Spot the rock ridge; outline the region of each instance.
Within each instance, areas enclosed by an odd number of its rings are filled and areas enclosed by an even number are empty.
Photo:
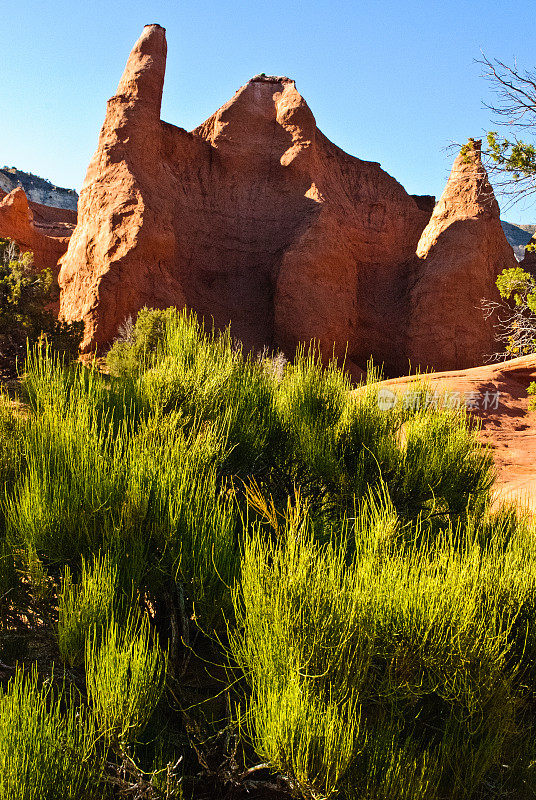
[[[50,268],[56,277],[59,271],[58,262],[67,249],[69,239],[76,225],[76,212],[69,209],[60,209],[29,201],[22,187],[18,187],[6,194],[0,190],[0,236],[14,240],[23,252],[32,251],[34,256],[34,264],[37,269]]]
[[[19,170],[14,167],[3,167],[0,171],[0,189],[7,194],[19,187],[23,188],[29,200],[44,205],[76,211],[77,207],[78,195],[75,190],[58,187],[51,182],[38,176]]]

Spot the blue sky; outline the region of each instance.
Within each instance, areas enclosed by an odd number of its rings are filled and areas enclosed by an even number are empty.
[[[157,22],[167,28],[168,59],[162,118],[190,130],[205,119],[255,73],[284,74],[295,79],[324,133],[342,148],[363,159],[378,161],[412,193],[440,195],[454,155],[445,148],[494,127],[482,102],[492,98],[475,60],[483,50],[487,55],[530,68],[536,66],[536,55],[531,34],[534,5],[528,0],[471,0],[386,1],[332,0],[245,2],[241,0],[161,2],[128,1],[2,0],[3,33],[0,58],[0,100],[4,118],[0,130],[0,162],[47,177],[57,184],[79,189],[104,116],[106,100],[114,93],[127,57],[144,24]],[[536,205],[519,204],[502,215],[513,222],[536,222]]]

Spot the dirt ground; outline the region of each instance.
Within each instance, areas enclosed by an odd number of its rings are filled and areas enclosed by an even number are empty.
[[[536,381],[536,355],[530,355],[507,361],[459,371],[430,373],[425,379],[430,385],[430,400],[465,403],[468,409],[482,421],[481,440],[491,447],[497,472],[496,500],[504,498],[517,499],[536,512],[536,411],[528,411],[529,399],[526,389],[531,381]],[[410,402],[412,389],[416,381],[422,381],[423,375],[386,380],[380,384],[381,389],[396,393],[398,402]]]

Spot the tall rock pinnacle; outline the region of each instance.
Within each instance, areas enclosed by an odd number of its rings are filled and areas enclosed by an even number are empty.
[[[480,155],[481,141],[470,139],[455,160],[446,187],[418,244],[412,279],[407,350],[414,365],[437,367],[446,370],[477,366],[495,351],[493,320],[484,318],[480,301],[498,297],[494,279],[502,269],[516,265],[515,257],[501,227],[499,208]]]
[[[117,89],[116,95],[146,103],[152,106],[159,116],[165,75],[167,50],[165,29],[156,24],[145,26],[141,35],[132,50]]]
[[[500,216],[499,207],[481,159],[481,141],[470,139],[457,156],[453,164],[448,181],[441,197],[434,210],[432,217],[419,242],[417,256],[425,258],[441,233],[456,221],[482,217],[499,220]]]
[[[129,57],[115,96],[108,101],[106,115],[96,151],[89,165],[79,201],[78,224],[62,262],[59,280],[62,289],[61,312],[67,319],[85,319],[87,339],[94,342],[111,342],[117,330],[117,324],[145,304],[168,305],[172,296],[179,306],[185,302],[180,285],[166,268],[174,248],[170,207],[164,208],[162,195],[168,193],[162,152],[165,137],[160,112],[167,52],[165,29],[156,24],[144,28]]]

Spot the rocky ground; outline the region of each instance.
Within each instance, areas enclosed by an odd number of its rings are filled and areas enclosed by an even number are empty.
[[[481,423],[480,438],[492,449],[497,475],[497,499],[517,499],[536,511],[536,411],[528,411],[529,399],[526,389],[531,381],[536,381],[536,355],[530,355],[504,362],[463,370],[431,373],[425,377],[430,385],[430,398],[432,402],[444,400],[465,403],[470,411]],[[410,402],[418,377],[402,377],[382,382],[379,388],[389,390],[396,394],[397,402]]]

